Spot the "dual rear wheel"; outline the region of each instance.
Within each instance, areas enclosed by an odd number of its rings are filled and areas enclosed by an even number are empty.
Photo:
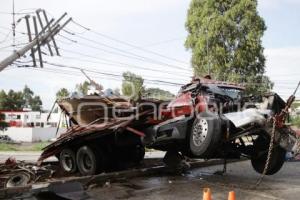
[[[105,151],[98,147],[85,145],[78,149],[76,154],[74,150],[67,148],[61,151],[59,158],[61,168],[67,173],[70,174],[74,173],[78,170],[81,175],[92,175],[100,173],[107,169],[110,164],[112,158],[108,158],[108,153],[105,153]],[[144,147],[140,146],[135,147],[137,148],[128,147],[128,155],[124,156],[130,161],[133,161],[137,163],[143,159],[145,154]]]
[[[70,174],[74,173],[78,170],[82,175],[91,175],[95,174],[100,173],[104,170],[105,163],[105,159],[103,154],[102,151],[95,147],[93,148],[89,146],[86,145],[79,148],[75,154],[74,150],[67,148],[62,150],[59,157],[61,169],[62,168],[66,173]]]

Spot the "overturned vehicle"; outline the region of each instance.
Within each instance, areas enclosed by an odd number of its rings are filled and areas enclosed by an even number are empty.
[[[144,159],[145,147],[171,152],[179,152],[182,157],[213,159],[217,158],[228,159],[246,157],[250,159],[253,167],[258,173],[269,175],[274,174],[280,170],[284,163],[286,152],[298,153],[298,136],[285,122],[288,114],[288,110],[295,97],[293,94],[286,104],[275,92],[257,97],[244,97],[245,88],[239,85],[202,78],[192,80],[192,82],[182,87],[174,100],[167,102],[151,99],[142,99],[136,102],[131,102],[118,96],[93,95],[80,98],[70,98],[61,100],[57,102],[60,107],[70,120],[67,132],[61,135],[56,141],[45,148],[40,158],[39,163],[51,156],[57,157],[63,170],[68,173],[74,173],[78,171],[83,175],[90,175],[110,170],[125,163],[132,163],[137,164]]]

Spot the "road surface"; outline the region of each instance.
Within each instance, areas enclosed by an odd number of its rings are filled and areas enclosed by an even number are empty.
[[[25,151],[23,152],[16,151],[12,152],[0,152],[0,163],[4,163],[7,159],[7,158],[12,157],[16,158],[16,160],[21,161],[32,162],[36,162],[38,159],[41,153],[42,152],[35,152]],[[146,152],[145,158],[163,158],[165,153],[165,152],[158,151],[154,151],[152,152]],[[55,157],[51,157],[45,160],[46,161],[57,161],[57,158]]]
[[[228,173],[222,176],[220,175],[215,175],[214,172],[222,169],[222,166],[216,166],[192,170],[189,174],[177,176],[143,177],[125,181],[120,183],[108,183],[101,187],[90,189],[88,193],[92,199],[98,200],[103,199],[133,199],[154,200],[158,199],[173,200],[194,200],[192,199],[198,200],[202,199],[202,190],[207,187],[211,188],[213,196],[213,200],[223,200],[227,199],[228,192],[232,190],[236,192],[236,200],[255,200],[290,199],[292,200],[299,199],[300,193],[300,174],[299,170],[300,166],[300,162],[287,162],[279,173],[273,176],[266,177],[257,189],[253,188],[259,176],[252,168],[249,161],[242,161],[244,162],[233,163],[228,165]]]
[[[99,185],[91,185],[86,194],[91,198],[79,198],[80,191],[70,199],[83,200],[124,199],[139,200],[137,199],[150,200],[162,199],[167,200],[197,200],[202,199],[202,193],[203,189],[208,187],[212,190],[213,200],[226,200],[229,191],[235,191],[237,200],[271,200],[275,199],[292,200],[299,199],[300,193],[300,162],[286,162],[280,172],[275,175],[266,177],[258,188],[254,188],[256,182],[260,176],[252,168],[250,161],[239,162],[228,164],[228,172],[224,175],[217,175],[215,172],[223,169],[222,165],[213,166],[202,168],[194,169],[185,174],[177,175],[160,174],[156,176],[126,179],[116,182],[109,182]],[[38,158],[38,152],[31,156],[30,153],[18,153],[17,158]],[[161,153],[155,153],[151,152],[150,156],[162,156]],[[39,199],[32,196],[24,199],[33,200]]]

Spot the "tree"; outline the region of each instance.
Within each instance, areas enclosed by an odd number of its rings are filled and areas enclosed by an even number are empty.
[[[0,110],[18,110],[22,109],[25,103],[24,101],[22,92],[16,92],[12,90],[8,90],[10,91],[7,93],[3,90],[1,90],[0,93]]]
[[[31,90],[31,89],[26,86],[25,86],[23,90],[24,91],[19,91],[9,90],[7,93],[3,90],[0,91],[0,110],[22,110],[25,108],[29,108],[33,110],[34,111],[41,111],[42,109],[42,102],[39,96],[34,96],[34,94]]]
[[[33,91],[26,85],[25,86],[23,90],[23,99],[25,103],[22,108],[29,108],[34,111],[41,111],[42,109],[42,102],[39,96],[35,96]]]
[[[25,101],[23,95],[24,94],[20,91],[9,90],[7,94],[7,98],[6,98],[4,106],[4,110],[22,110],[25,106]]]
[[[76,85],[76,91],[84,95],[87,95],[88,93],[89,88],[91,84],[87,81],[83,81],[85,82]]]
[[[33,97],[34,94],[32,90],[26,85],[25,86],[23,90],[23,97],[25,101],[25,107],[29,108],[30,106],[30,102]]]
[[[216,79],[227,81],[232,81],[242,83],[247,83],[248,91],[257,92],[253,89],[258,86],[250,83],[266,83],[261,90],[267,90],[272,84],[267,77],[264,76],[265,70],[265,58],[263,54],[264,49],[262,45],[261,39],[266,28],[264,21],[258,14],[257,9],[257,0],[192,0],[190,7],[186,24],[186,28],[189,33],[185,44],[186,48],[192,50],[192,65],[196,76],[203,76],[210,73]]]
[[[30,103],[30,108],[34,111],[42,111],[42,102],[39,96],[33,96],[35,97],[31,98]]]
[[[142,77],[130,72],[124,72],[123,74],[122,91],[123,95],[127,96],[134,100],[138,100],[141,96],[145,90],[144,87],[144,80]]]
[[[161,88],[147,88],[145,91],[145,95],[149,98],[159,99],[162,100],[170,100],[170,99],[174,98],[175,95],[168,91],[160,89]]]
[[[3,131],[9,126],[8,123],[7,123],[3,120],[5,120],[5,115],[2,113],[0,113],[0,131]]]
[[[66,88],[62,88],[56,93],[56,97],[58,100],[61,99],[68,97],[70,94],[70,93]]]

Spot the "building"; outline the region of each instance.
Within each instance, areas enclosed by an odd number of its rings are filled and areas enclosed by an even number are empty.
[[[63,123],[59,123],[61,115],[57,108],[55,113],[54,111],[49,117],[49,113],[38,112],[34,111],[26,110],[12,111],[0,110],[0,113],[4,114],[4,121],[9,124],[9,128],[0,134],[7,135],[11,138],[16,141],[24,142],[28,142],[47,141],[56,137],[61,133],[65,131],[65,120],[62,119]],[[58,124],[61,128],[57,129]]]
[[[58,113],[52,113],[49,118],[49,120],[47,120],[49,113],[44,113],[33,111],[10,111],[0,110],[0,113],[4,114],[4,121],[8,123],[10,127],[42,127],[40,128],[47,127],[57,127],[59,122],[60,114]]]

